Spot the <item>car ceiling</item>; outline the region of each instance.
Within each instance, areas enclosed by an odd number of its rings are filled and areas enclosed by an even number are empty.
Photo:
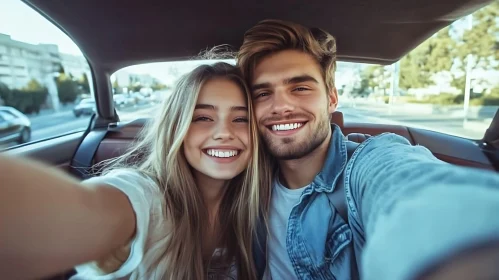
[[[319,27],[333,34],[337,39],[339,60],[346,61],[388,64],[395,62],[438,30],[488,4],[491,0],[406,0],[338,1],[334,0],[304,1],[291,0],[253,1],[210,1],[200,0],[166,1],[74,0],[70,1],[58,0],[23,0],[29,5],[37,10],[62,29],[74,40],[93,67],[114,71],[126,66],[155,61],[173,61],[194,58],[201,50],[222,44],[230,44],[236,51],[242,42],[244,32],[260,20],[272,18],[293,21],[311,27]]]

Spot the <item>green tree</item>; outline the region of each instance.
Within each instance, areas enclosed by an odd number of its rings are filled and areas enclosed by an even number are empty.
[[[78,79],[78,83],[84,93],[90,93],[90,86],[88,78],[86,74],[87,73],[83,73],[83,74],[79,80]]]
[[[7,105],[7,103],[11,97],[11,93],[12,95],[10,88],[5,84],[1,82],[0,83],[0,106],[5,105]]]
[[[77,82],[71,79],[68,75],[64,74],[60,74],[56,79],[56,85],[57,85],[59,101],[64,104],[74,102],[80,93]]]
[[[453,75],[452,85],[455,87],[464,91],[465,85],[465,73],[468,55],[472,55],[471,66],[471,71],[481,69],[486,70],[499,69],[497,62],[499,59],[499,27],[497,19],[499,16],[499,2],[495,1],[493,3],[473,13],[472,18],[473,20],[472,29],[464,31],[462,38],[456,42],[455,54],[458,73]]]
[[[168,87],[164,84],[156,80],[155,80],[151,86],[151,88],[155,91],[157,91],[162,90],[167,88]]]
[[[137,83],[129,84],[128,88],[129,90],[129,92],[139,92],[142,88],[143,87],[138,81]]]
[[[453,54],[455,47],[455,42],[450,35],[451,30],[450,27],[446,27],[427,40],[403,57],[400,62],[400,80],[399,85],[402,89],[421,88],[434,84],[432,80],[433,75],[442,71],[450,71],[453,64]]]
[[[374,89],[374,88],[378,86],[379,75],[384,71],[382,66],[376,65],[371,65],[364,68],[360,73],[360,82],[351,90],[350,94],[354,96],[368,96]]]
[[[116,80],[114,81],[112,86],[114,90],[114,94],[117,94],[122,92],[122,90],[118,82],[118,79],[114,79]]]
[[[28,91],[35,91],[42,90],[44,87],[35,79],[31,79],[28,83],[25,88]]]
[[[7,106],[13,107],[24,113],[28,113],[39,112],[40,108],[45,102],[48,95],[48,90],[44,87],[33,78],[24,88],[20,89],[10,89],[4,84],[0,83],[0,98],[2,101],[0,104]]]

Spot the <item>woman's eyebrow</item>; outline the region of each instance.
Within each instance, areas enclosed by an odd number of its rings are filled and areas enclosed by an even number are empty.
[[[244,111],[244,112],[248,111],[248,108],[245,106],[233,106],[229,109],[231,109],[231,111]]]
[[[195,109],[205,109],[216,110],[216,107],[214,105],[204,104],[196,104]]]

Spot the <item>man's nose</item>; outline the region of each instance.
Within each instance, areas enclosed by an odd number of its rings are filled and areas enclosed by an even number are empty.
[[[278,90],[280,91],[277,91],[273,94],[272,111],[273,114],[278,114],[280,115],[292,112],[295,108],[295,107],[288,93],[282,90]]]
[[[213,138],[215,140],[229,140],[234,139],[234,135],[231,124],[227,122],[220,122],[214,127]]]

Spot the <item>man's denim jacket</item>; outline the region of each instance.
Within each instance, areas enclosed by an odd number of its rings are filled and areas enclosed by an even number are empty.
[[[390,280],[413,279],[426,268],[455,252],[479,243],[499,238],[499,175],[493,172],[450,165],[435,158],[429,150],[421,146],[413,146],[403,137],[390,133],[371,137],[359,145],[349,160],[347,160],[346,140],[339,127],[333,124],[333,133],[324,166],[310,185],[303,192],[298,204],[292,209],[287,226],[287,251],[298,279],[361,279]],[[348,212],[348,225],[341,217],[327,197],[339,183],[341,179],[344,183]],[[260,255],[256,254],[258,273],[262,276],[264,267],[258,266],[258,261],[267,260],[262,250]]]

